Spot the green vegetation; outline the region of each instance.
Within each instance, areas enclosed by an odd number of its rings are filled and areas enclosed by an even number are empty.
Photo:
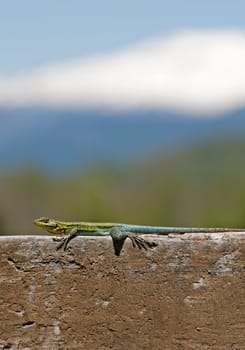
[[[245,166],[244,158],[245,152],[245,141],[223,139],[218,141],[211,141],[173,152],[167,155],[158,155],[153,158],[116,168],[111,166],[95,166],[86,170],[66,175],[50,175],[36,169],[24,169],[9,173],[1,173],[0,178],[1,183],[0,194],[0,232],[11,234],[42,233],[32,226],[33,219],[42,216],[47,216],[65,220],[111,221],[169,226],[218,226],[245,227],[245,184],[244,180]]]

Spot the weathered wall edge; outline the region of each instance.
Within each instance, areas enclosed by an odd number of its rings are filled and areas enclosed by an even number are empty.
[[[158,349],[243,350],[245,342],[245,232],[240,232],[209,234],[191,234],[164,236],[144,235],[145,239],[153,240],[159,244],[154,250],[142,251],[133,248],[130,241],[126,243],[119,257],[114,256],[111,237],[79,237],[73,240],[66,252],[56,250],[56,245],[51,236],[0,236],[0,349],[94,349],[105,350],[109,348],[130,350],[151,348]]]

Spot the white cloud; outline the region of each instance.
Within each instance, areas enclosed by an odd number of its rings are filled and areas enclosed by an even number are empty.
[[[62,64],[46,67],[12,77],[0,77],[0,106],[26,106],[30,105],[61,106],[103,107],[119,109],[124,108],[146,108],[171,109],[200,114],[217,112],[245,106],[245,32],[239,31],[188,31],[149,41],[111,54],[78,60],[67,64]]]

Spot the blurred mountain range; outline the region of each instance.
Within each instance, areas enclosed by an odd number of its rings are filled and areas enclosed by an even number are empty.
[[[0,109],[0,165],[1,169],[30,165],[52,171],[62,171],[82,168],[95,163],[119,163],[147,158],[158,152],[169,151],[184,146],[188,146],[198,141],[202,141],[208,138],[212,139],[221,137],[232,138],[242,138],[245,134],[245,110],[237,110],[224,116],[195,118],[185,115],[156,111],[126,111],[122,112],[82,110],[61,110],[37,108],[21,109]]]

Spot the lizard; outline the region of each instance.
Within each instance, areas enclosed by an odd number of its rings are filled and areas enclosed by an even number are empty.
[[[133,247],[137,247],[140,249],[152,249],[158,245],[154,242],[150,242],[139,236],[139,234],[149,234],[166,235],[173,234],[196,233],[206,233],[244,231],[245,229],[219,228],[206,228],[184,227],[171,227],[151,226],[137,225],[118,223],[104,223],[82,222],[65,222],[45,217],[41,217],[41,218],[34,220],[34,224],[52,234],[65,235],[65,237],[59,238],[57,237],[53,240],[60,242],[57,247],[57,251],[63,247],[64,251],[66,250],[69,242],[77,236],[106,236],[110,235],[112,237],[115,255],[119,256],[124,242],[128,238],[131,240]]]

